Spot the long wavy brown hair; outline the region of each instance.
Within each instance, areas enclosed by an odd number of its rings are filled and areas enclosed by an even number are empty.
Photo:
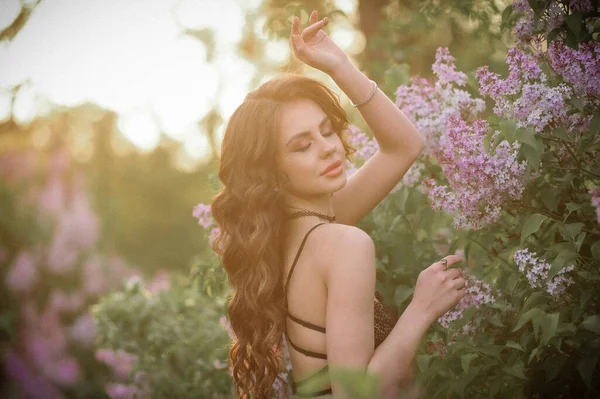
[[[266,82],[248,94],[229,120],[222,143],[219,177],[223,186],[212,202],[212,214],[219,227],[219,233],[213,242],[213,247],[220,257],[234,291],[228,302],[228,314],[235,337],[230,348],[229,357],[237,394],[240,398],[270,398],[276,396],[273,387],[277,379],[286,392],[287,383],[279,375],[282,364],[282,339],[285,328],[286,306],[283,283],[282,232],[285,206],[280,190],[286,178],[278,170],[278,139],[283,105],[301,98],[311,100],[318,104],[330,119],[334,130],[342,140],[347,156],[353,151],[341,137],[348,124],[347,117],[334,93],[321,82],[297,75],[285,75]]]

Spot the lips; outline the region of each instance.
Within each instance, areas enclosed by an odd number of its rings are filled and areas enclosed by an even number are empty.
[[[322,173],[321,171],[321,175],[323,175],[337,168],[341,165],[341,161],[336,161],[328,166]]]

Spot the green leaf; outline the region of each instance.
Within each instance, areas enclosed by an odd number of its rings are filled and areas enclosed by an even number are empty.
[[[583,112],[583,109],[584,105],[582,99],[578,98],[580,97],[575,97],[570,100],[570,103],[581,112]]]
[[[516,326],[514,327],[513,332],[518,330],[525,324],[535,318],[539,318],[540,316],[544,314],[542,310],[538,308],[533,308],[528,311],[522,314],[517,322]]]
[[[552,261],[551,267],[548,274],[548,278],[553,278],[561,269],[574,263],[575,259],[577,258],[577,254],[572,251],[568,249],[563,249],[557,256],[553,262]]]
[[[595,133],[599,131],[600,129],[600,114],[596,114],[592,119],[590,123],[590,131],[591,133]]]
[[[583,243],[584,240],[587,234],[586,232],[582,232],[576,237],[575,241],[577,252],[579,252]]]
[[[485,320],[494,325],[500,327],[504,327],[504,325],[497,315],[492,315],[488,317]]]
[[[529,129],[517,129],[517,138],[520,142],[528,145],[539,154],[543,153],[544,149],[544,145],[542,140],[536,136],[534,131]]]
[[[584,328],[595,333],[600,334],[600,315],[594,315],[585,319],[581,324]]]
[[[541,341],[543,345],[547,345],[550,339],[556,335],[560,314],[557,312],[550,314],[545,314],[545,317],[542,318],[541,326],[542,328],[542,339]]]
[[[591,245],[591,251],[592,255],[596,260],[600,260],[600,240]]]
[[[566,360],[565,357],[557,357],[552,360],[553,361],[545,363],[546,369],[546,382],[550,382],[551,381],[558,376],[562,369]]]
[[[523,227],[521,235],[521,243],[523,243],[526,238],[538,231],[541,225],[548,218],[545,216],[537,213],[529,216],[526,220]]]
[[[557,202],[557,190],[556,190],[552,188],[544,188],[540,193],[541,200],[544,205],[545,206],[549,209],[554,211],[558,211]]]
[[[418,355],[416,358],[417,365],[420,371],[421,372],[425,372],[429,367],[429,365],[433,357],[433,355]]]
[[[508,21],[513,11],[513,6],[511,5],[513,4],[509,5],[502,11],[502,24],[505,25]]]
[[[402,285],[398,285],[400,286],[397,286],[394,294],[394,299],[397,306],[399,306],[409,297],[413,294],[414,289],[415,288]]]
[[[539,167],[542,152],[538,151],[534,148],[526,144],[521,147],[524,156],[528,163],[531,167],[535,168]]]
[[[575,37],[577,37],[580,35],[582,22],[582,14],[577,12],[575,12],[568,16],[565,21],[570,30],[574,33]]]
[[[565,224],[559,225],[559,231],[563,237],[563,238],[567,239],[574,240],[577,235],[581,232],[583,227],[584,227],[584,223],[578,222],[576,223]]]
[[[452,323],[451,326],[452,328],[457,330],[461,328],[469,322],[475,313],[476,313],[477,309],[475,306],[472,306],[466,309],[465,309],[462,315],[462,317]]]
[[[468,353],[461,356],[461,364],[463,369],[466,374],[467,372],[468,374],[471,361],[477,358],[479,354],[475,353]]]
[[[525,301],[521,309],[522,313],[526,311],[543,300],[545,300],[545,296],[542,292],[538,291],[537,291],[533,293],[525,300]]]
[[[525,351],[523,347],[518,343],[514,341],[507,341],[505,345],[505,346],[516,349],[523,352]]]
[[[509,143],[513,143],[516,139],[516,133],[517,129],[516,124],[516,120],[514,119],[502,119],[499,123],[500,131],[503,133],[501,133]]]
[[[582,378],[588,389],[592,389],[592,378],[595,371],[596,365],[598,359],[598,355],[588,355],[582,359],[579,363],[577,367]]]
[[[579,210],[583,205],[584,204],[579,204],[570,202],[566,204],[566,206],[570,213],[574,211]]]
[[[524,372],[524,364],[522,360],[517,360],[511,367],[507,367],[503,369],[505,372],[511,375],[521,379],[526,380],[527,379]]]

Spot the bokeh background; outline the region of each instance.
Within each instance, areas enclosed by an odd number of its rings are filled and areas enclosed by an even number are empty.
[[[228,283],[209,244],[210,210],[201,204],[209,204],[219,186],[216,176],[220,145],[227,119],[248,92],[271,77],[287,72],[302,73],[320,79],[338,93],[353,125],[370,134],[345,96],[329,77],[298,62],[291,53],[288,40],[291,18],[298,15],[305,24],[312,9],[332,20],[326,30],[354,61],[391,98],[416,75],[434,81],[433,67],[438,47],[450,49],[458,71],[467,71],[465,91],[477,93],[476,69],[483,65],[502,76],[507,74],[506,53],[516,45],[512,29],[517,21],[509,0],[53,0],[0,0],[0,317],[0,397],[15,398],[172,398],[234,398],[227,363],[228,324],[225,316]],[[599,205],[597,192],[591,197],[600,172],[590,159],[597,154],[597,97],[568,105],[591,125],[586,141],[595,144],[576,147],[583,160],[574,167],[589,166],[587,177],[566,177],[555,169],[546,176],[557,177],[540,202],[535,188],[520,204],[508,204],[501,223],[473,234],[452,228],[452,217],[433,212],[422,193],[407,186],[361,223],[378,244],[378,286],[387,301],[401,310],[410,296],[418,270],[442,254],[464,249],[472,273],[510,292],[515,300],[489,305],[487,316],[475,316],[480,333],[478,344],[457,344],[451,349],[440,343],[453,336],[442,329],[433,332],[418,365],[431,370],[428,379],[441,388],[431,397],[487,397],[488,389],[523,397],[532,392],[547,394],[557,387],[583,395],[597,393],[600,324],[597,268],[600,249],[594,214]],[[524,244],[547,249],[561,268],[576,258],[582,268],[581,309],[575,310],[578,296],[562,308],[560,328],[557,308],[544,292],[534,294],[511,260],[515,249]],[[504,129],[500,138],[527,138],[518,158],[539,161],[563,152],[544,146],[531,130],[515,137],[515,123],[504,123],[487,112],[486,117]],[[579,32],[571,39],[578,45],[587,25],[598,42],[598,2],[594,12],[573,11],[560,28]],[[535,205],[553,210],[543,214],[564,220],[559,235],[542,214],[527,220]],[[572,332],[576,343],[590,352],[549,346]],[[549,305],[525,320],[518,311]],[[444,180],[440,167],[434,164],[432,177]],[[535,236],[543,222],[550,234]],[[452,335],[466,324],[466,319],[451,329]],[[538,329],[544,329],[543,344],[539,344]],[[535,368],[530,362],[547,353]]]

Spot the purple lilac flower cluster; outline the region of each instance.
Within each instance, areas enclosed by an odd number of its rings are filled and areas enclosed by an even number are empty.
[[[592,197],[591,202],[594,207],[596,207],[597,221],[600,225],[600,186],[597,187],[589,191],[589,193]]]
[[[414,77],[409,86],[401,85],[396,92],[396,104],[414,124],[424,137],[426,142],[426,147],[424,151],[425,155],[433,155],[438,150],[440,137],[444,134],[448,118],[459,111],[466,118],[473,118],[485,110],[485,102],[480,99],[473,99],[467,91],[457,88],[466,85],[466,75],[456,70],[454,59],[450,54],[447,48],[439,48],[436,52],[436,60],[432,67],[433,72],[437,76],[437,80],[433,86],[427,80],[419,77]]]
[[[195,206],[192,213],[193,217],[198,219],[198,223],[205,229],[207,229],[214,224],[214,220],[212,218],[211,210],[211,206],[201,203]]]
[[[538,258],[536,253],[526,249],[517,250],[514,255],[514,260],[521,272],[525,274],[531,287],[533,288],[544,289],[556,299],[560,299],[565,294],[566,290],[575,281],[570,277],[565,274],[574,270],[574,265],[570,265],[563,268],[552,278],[547,278],[551,265],[547,262]]]
[[[496,297],[494,296],[490,285],[472,276],[468,276],[466,279],[466,288],[467,292],[465,296],[461,299],[453,310],[449,311],[440,317],[437,321],[445,328],[449,328],[450,323],[462,317],[463,312],[468,308],[472,306],[479,308],[485,304],[496,302]],[[470,328],[467,328],[463,333],[471,333]]]
[[[506,141],[502,141],[496,148],[493,154],[487,154],[483,143],[489,127],[485,120],[476,120],[470,125],[461,118],[459,114],[454,114],[448,119],[446,136],[442,136],[438,158],[449,185],[440,185],[433,179],[425,179],[424,184],[425,190],[435,210],[443,209],[454,216],[454,226],[458,228],[477,230],[488,224],[496,222],[500,216],[501,206],[509,199],[517,200],[521,198],[525,185],[526,161],[518,162],[517,155],[521,144],[515,142],[511,145]]]
[[[548,127],[558,127],[568,120],[566,100],[572,98],[572,89],[563,83],[553,87],[547,84],[547,77],[542,71],[534,57],[526,54],[516,47],[509,50],[506,60],[509,67],[509,76],[504,80],[497,74],[489,71],[488,66],[479,67],[476,74],[479,82],[481,95],[488,96],[494,100],[495,104],[493,111],[496,115],[507,118],[515,118],[518,127],[531,127],[539,132]]]
[[[193,217],[198,219],[198,223],[206,230],[210,229],[209,236],[209,242],[212,247],[213,243],[220,231],[219,227],[216,224],[212,216],[211,209],[211,205],[199,203],[194,208],[192,213]]]
[[[16,310],[19,318],[15,339],[6,345],[5,352],[0,358],[3,367],[16,384],[29,397],[51,398],[62,397],[61,390],[71,388],[86,381],[92,366],[90,361],[97,332],[93,317],[88,308],[104,293],[119,286],[123,279],[135,274],[135,270],[128,268],[123,260],[115,255],[110,256],[99,253],[96,248],[99,237],[99,218],[93,209],[85,187],[85,175],[72,173],[71,154],[64,148],[49,154],[48,158],[34,157],[16,152],[1,155],[0,164],[15,167],[0,170],[0,183],[12,188],[12,184],[27,185],[24,194],[17,194],[20,202],[36,212],[38,222],[49,234],[49,241],[37,242],[35,246],[19,248],[10,264],[8,251],[0,248],[0,262],[8,262],[4,284],[7,292],[18,306]],[[115,378],[123,377],[130,363],[119,360],[112,370]],[[110,383],[104,387],[109,394],[117,386]],[[53,284],[47,284],[50,278]]]
[[[379,148],[377,141],[373,138],[371,138],[354,125],[349,125],[344,134],[345,139],[347,139],[350,146],[356,150],[353,155],[358,163],[363,163],[375,154]]]
[[[351,147],[355,148],[354,157],[354,162],[348,161],[345,170],[348,178],[358,170],[357,164],[361,165],[374,155],[379,150],[379,146],[375,138],[371,138],[354,125],[349,125],[344,135]],[[417,161],[412,165],[403,178],[392,190],[392,193],[404,185],[412,187],[421,181],[421,175],[426,165],[421,162]]]
[[[559,1],[553,0],[546,2],[545,9],[536,19],[528,0],[516,0],[513,4],[513,10],[524,15],[518,20],[513,32],[517,41],[517,46],[524,47],[531,45],[540,52],[543,47],[542,44],[548,33],[564,24],[568,14],[568,10],[585,13],[590,11],[594,8],[590,0],[571,0],[568,5],[563,1]],[[545,35],[537,35],[542,32]]]
[[[581,43],[580,48],[576,50],[567,46],[561,41],[553,41],[548,47],[547,53],[550,64],[555,72],[559,74],[564,81],[572,85],[574,93],[578,96],[593,101],[593,104],[600,105],[600,43],[593,41]]]

